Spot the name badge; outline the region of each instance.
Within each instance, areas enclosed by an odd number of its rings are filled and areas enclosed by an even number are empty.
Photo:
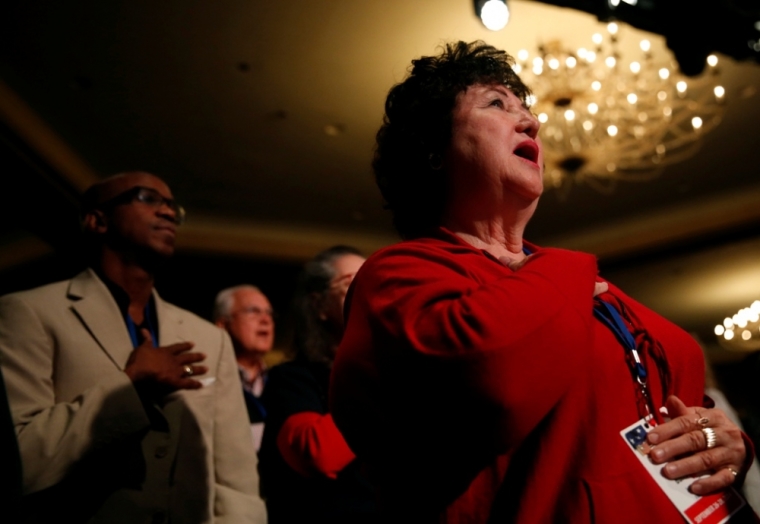
[[[745,502],[736,490],[729,488],[724,491],[704,496],[695,495],[689,491],[690,485],[701,477],[693,477],[669,480],[660,473],[665,464],[657,465],[651,462],[648,456],[651,448],[646,439],[647,433],[654,427],[649,416],[624,429],[620,433],[626,443],[645,469],[652,477],[686,520],[689,524],[722,524],[728,521],[732,515],[744,506]]]

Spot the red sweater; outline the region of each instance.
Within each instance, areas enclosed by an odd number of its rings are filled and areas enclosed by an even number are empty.
[[[619,432],[639,419],[636,391],[624,350],[610,330],[593,316],[593,292],[598,270],[594,256],[565,250],[534,248],[534,256],[516,272],[442,229],[438,238],[425,238],[400,243],[375,253],[359,271],[347,303],[347,327],[333,370],[330,398],[334,419],[354,452],[365,462],[378,488],[383,507],[393,521],[460,523],[508,522],[519,523],[684,523],[682,517],[634,456]],[[688,405],[702,405],[704,368],[702,351],[688,334],[610,285],[610,292],[645,326],[651,343],[643,356],[649,370],[652,401],[660,407],[668,394],[676,394]],[[666,355],[667,367],[654,361],[653,346]],[[669,367],[669,391],[665,392],[659,371]]]

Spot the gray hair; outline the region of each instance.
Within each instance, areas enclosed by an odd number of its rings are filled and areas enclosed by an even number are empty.
[[[218,293],[215,299],[212,317],[212,321],[216,322],[221,319],[226,319],[230,317],[234,296],[238,291],[249,290],[263,294],[258,287],[248,284],[243,284],[224,289]]]
[[[341,341],[334,339],[324,320],[320,319],[318,308],[313,298],[314,295],[324,296],[328,290],[330,282],[336,275],[335,263],[339,258],[348,255],[364,256],[359,250],[351,246],[337,245],[322,251],[305,264],[304,268],[299,277],[294,302],[294,331],[293,352],[296,357],[302,357],[309,361],[322,362],[331,365],[334,359],[335,345]]]

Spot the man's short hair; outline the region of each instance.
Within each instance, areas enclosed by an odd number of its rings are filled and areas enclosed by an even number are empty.
[[[230,317],[234,295],[239,291],[244,290],[248,290],[257,292],[263,294],[263,292],[256,286],[248,284],[243,284],[224,289],[218,293],[215,299],[212,317],[212,321],[216,322],[221,319],[226,319]]]

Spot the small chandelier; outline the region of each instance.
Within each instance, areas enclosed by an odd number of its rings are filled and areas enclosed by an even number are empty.
[[[744,351],[754,351],[760,349],[760,300],[756,300],[748,307],[739,310],[736,314],[729,318],[725,318],[723,323],[715,326],[714,332],[722,346],[728,349]]]
[[[618,180],[644,181],[657,177],[665,165],[681,161],[693,154],[698,147],[700,138],[720,122],[726,90],[717,83],[719,73],[717,56],[708,56],[706,70],[698,79],[680,76],[676,63],[670,55],[664,61],[653,56],[650,40],[642,40],[634,56],[623,57],[618,42],[619,24],[609,23],[606,38],[600,33],[594,34],[590,49],[567,50],[556,40],[539,46],[538,56],[531,57],[526,49],[518,52],[515,70],[534,92],[531,108],[542,124],[541,134],[546,162],[545,187],[559,189],[561,197],[565,197],[573,184],[585,182],[601,192],[611,192]]]

